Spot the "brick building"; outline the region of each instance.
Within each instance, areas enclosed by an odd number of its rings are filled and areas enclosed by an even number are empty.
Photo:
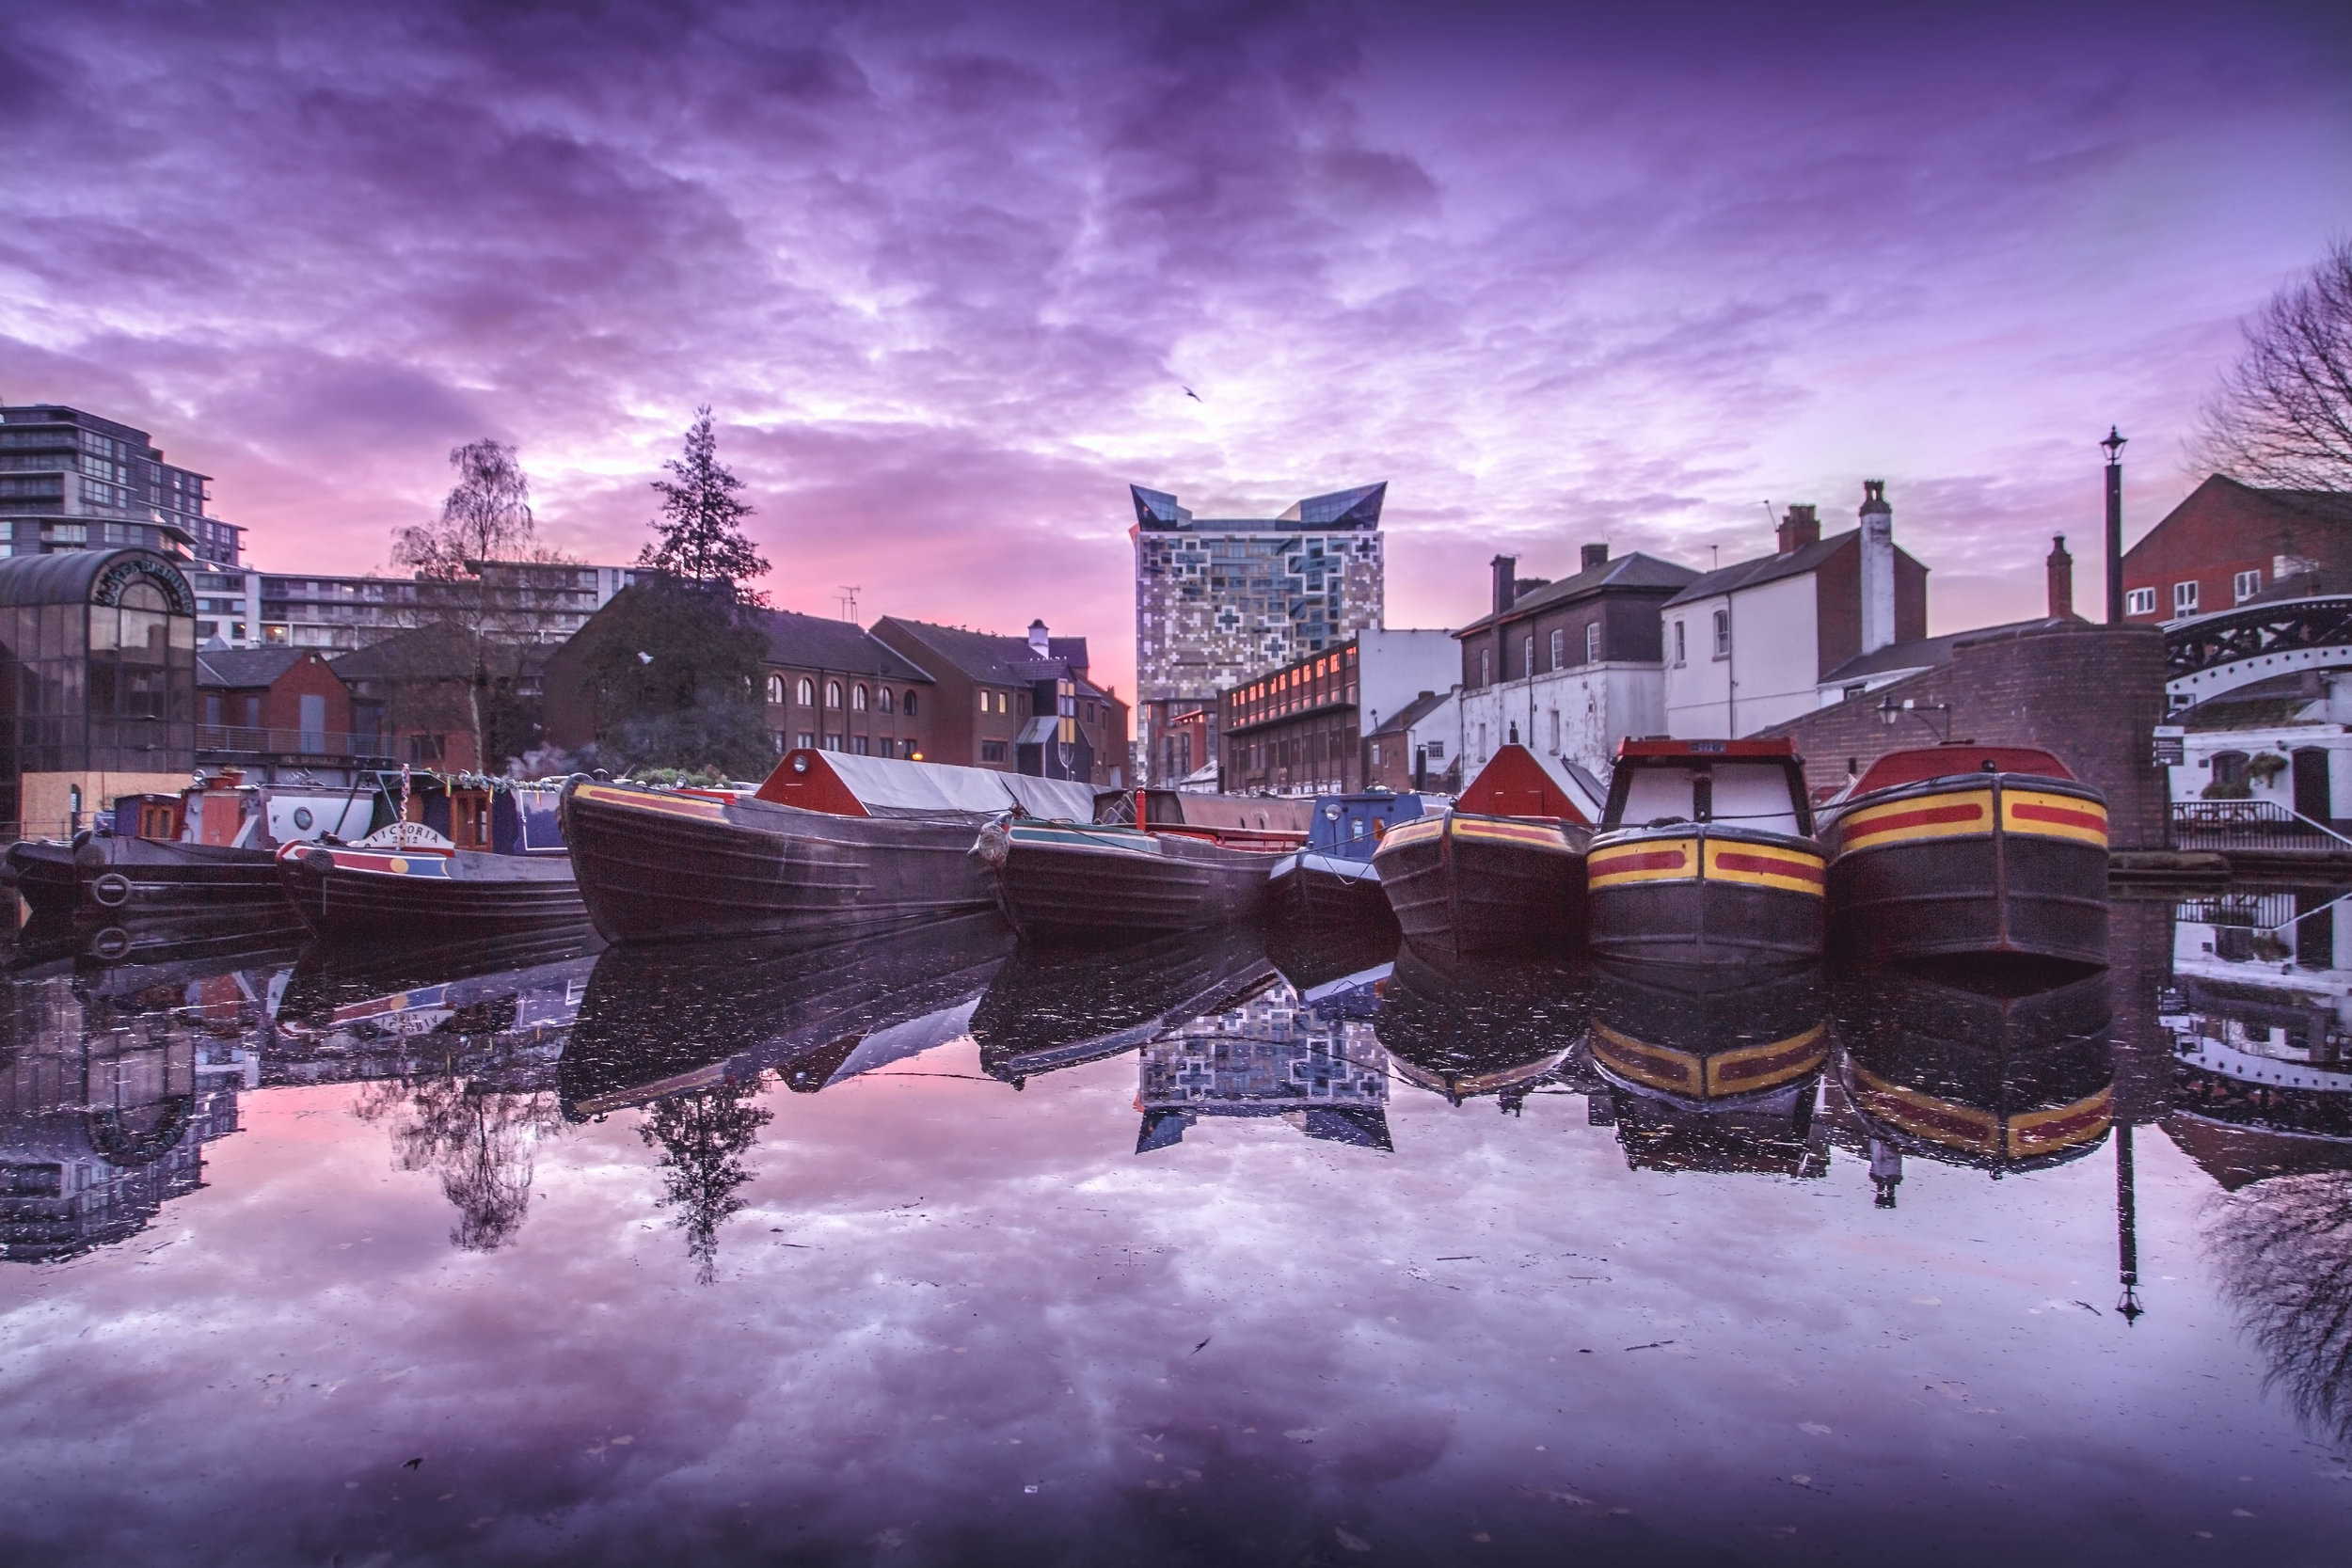
[[[368,734],[358,735],[350,691],[341,673],[317,649],[200,649],[197,656],[198,719],[197,746],[199,766],[233,766],[246,768],[304,768],[316,776],[320,768],[340,768],[379,757],[373,723]]]
[[[2210,476],[2124,553],[2125,621],[2151,624],[2232,609],[2286,583],[2298,594],[2352,591],[2352,496],[2326,492],[2258,489],[2219,474]]]
[[[1362,789],[1369,781],[1362,735],[1382,718],[1412,704],[1451,674],[1456,657],[1453,633],[1441,630],[1365,629],[1327,649],[1235,686],[1218,696],[1217,730],[1221,734],[1223,785],[1229,792],[1343,793]]]
[[[2048,749],[2107,797],[2112,845],[2119,848],[2162,848],[2169,844],[2167,774],[2153,763],[2153,729],[2166,719],[2163,638],[2153,627],[2106,627],[2065,617],[1958,636],[1940,665],[1757,733],[1790,736],[1804,759],[1807,783],[1817,788],[1835,786],[1890,751],[1926,746],[1947,737]]]
[[[778,610],[758,611],[767,635],[764,680],[768,724],[779,754],[797,747],[857,753],[945,762],[937,736],[954,725],[942,715],[937,686],[927,671],[853,622]]]
[[[929,760],[1049,777],[1075,777],[1104,787],[1121,787],[1127,781],[1128,706],[1111,691],[1088,680],[1088,642],[1084,637],[1052,637],[1042,621],[1033,622],[1025,639],[885,616],[874,623],[872,637],[929,673],[936,687],[938,715],[930,731],[934,750]]]
[[[1384,787],[1399,792],[1422,788],[1454,793],[1461,785],[1459,690],[1425,690],[1379,722],[1364,738],[1366,787]]]

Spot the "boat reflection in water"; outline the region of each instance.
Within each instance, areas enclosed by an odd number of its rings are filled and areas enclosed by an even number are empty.
[[[1892,1207],[1904,1154],[2005,1174],[2039,1169],[2083,1158],[2105,1141],[2113,1120],[2115,1071],[2108,1042],[2112,990],[2107,972],[1975,965],[1921,972],[1882,968],[1841,976],[1836,1009],[1845,1052],[1840,1083],[1867,1147],[1880,1204]]]
[[[1826,981],[1820,968],[1809,968],[1756,979],[1720,970],[1644,963],[1614,965],[1596,961],[1591,970],[1593,1023],[1587,1040],[1593,1066],[1607,1086],[1606,1100],[1591,1101],[1597,1114],[1613,1121],[1630,1168],[1667,1171],[1747,1172],[1809,1178],[1826,1176],[1829,1161],[1827,1128],[1815,1116],[1831,1044]]]
[[[1136,1149],[1139,1154],[1172,1147],[1202,1117],[1279,1117],[1310,1138],[1389,1151],[1387,1061],[1369,1023],[1351,1015],[1350,991],[1339,991],[1322,1003],[1305,1002],[1294,986],[1270,976],[1254,994],[1219,1011],[1189,1019],[1144,1047],[1141,1053],[1136,1104],[1142,1117]]]
[[[1015,944],[1013,937],[994,912],[983,912],[831,944],[779,952],[771,941],[734,941],[682,948],[616,947],[600,956],[558,1070],[564,1113],[575,1121],[722,1085],[752,1086],[769,1069],[795,1092],[812,1092],[967,1033],[975,1006]]]
[[[1495,1094],[1504,1112],[1518,1112],[1526,1094],[1556,1074],[1585,1026],[1582,995],[1570,970],[1561,963],[1445,958],[1408,944],[1398,951],[1391,977],[1381,997],[1375,1028],[1398,1077],[1457,1106],[1473,1098]]]
[[[997,974],[970,1022],[984,1071],[1019,1088],[1031,1076],[1097,1061],[1141,1047],[1185,1022],[1235,1005],[1273,981],[1276,973],[1257,930],[1244,924],[1104,950],[1025,946]]]

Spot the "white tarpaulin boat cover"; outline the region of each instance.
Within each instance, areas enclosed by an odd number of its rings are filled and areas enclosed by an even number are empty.
[[[1096,790],[1089,784],[1041,778],[980,768],[827,752],[793,752],[777,769],[780,775],[805,757],[811,769],[826,768],[871,816],[900,816],[962,814],[993,816],[1013,809],[1040,818],[1092,822]],[[763,785],[762,798],[798,804],[791,794]]]

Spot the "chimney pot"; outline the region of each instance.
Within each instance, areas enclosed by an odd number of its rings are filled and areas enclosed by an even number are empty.
[[[1821,536],[1821,527],[1818,515],[1818,507],[1813,504],[1791,504],[1777,528],[1777,553],[1785,555],[1819,543]]]
[[[1027,641],[1035,657],[1041,659],[1050,657],[1050,640],[1046,624],[1041,618],[1033,620],[1028,629]]]
[[[1516,556],[1497,555],[1492,562],[1492,613],[1499,615],[1509,610],[1516,600]]]
[[[1589,571],[1604,566],[1609,559],[1609,546],[1605,542],[1585,544],[1581,546],[1581,570]]]
[[[2073,618],[2074,613],[2073,592],[2073,558],[2066,548],[2063,534],[2054,536],[2054,546],[2045,562],[2047,587],[2047,614],[2054,619]]]

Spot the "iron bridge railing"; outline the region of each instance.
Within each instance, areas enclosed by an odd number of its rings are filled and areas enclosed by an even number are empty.
[[[2184,850],[2352,850],[2351,838],[2273,800],[2175,801],[2171,807],[2175,846]]]
[[[2325,595],[2257,606],[2184,620],[2165,627],[2168,679],[2176,679],[2246,659],[2319,647],[2352,645],[2352,595]]]

